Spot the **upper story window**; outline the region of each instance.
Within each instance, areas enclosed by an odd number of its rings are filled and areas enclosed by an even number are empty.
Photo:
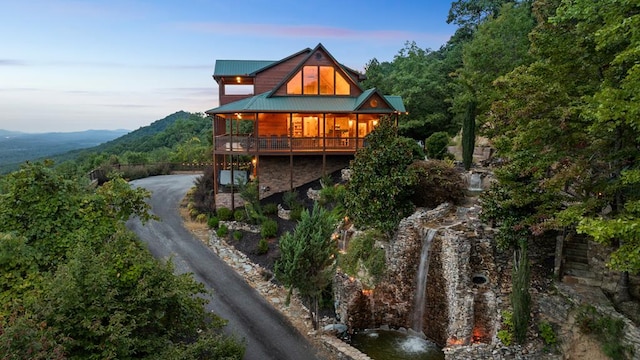
[[[331,66],[303,66],[302,70],[297,73],[287,84],[287,94],[292,95],[350,95],[350,86],[347,80]]]

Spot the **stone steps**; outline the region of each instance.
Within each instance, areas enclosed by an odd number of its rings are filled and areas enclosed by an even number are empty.
[[[588,253],[589,246],[586,240],[579,240],[575,239],[564,244],[564,255],[563,274],[562,281],[566,283],[587,285],[590,286],[600,286],[601,282],[591,270]]]

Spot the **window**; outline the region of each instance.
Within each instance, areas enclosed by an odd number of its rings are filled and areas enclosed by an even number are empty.
[[[303,94],[314,95],[318,94],[318,66],[303,66]]]
[[[254,86],[253,84],[245,85],[229,84],[225,84],[224,89],[225,95],[253,95],[254,93]]]
[[[301,71],[296,74],[287,84],[287,94],[292,95],[350,95],[350,84],[340,73],[335,71],[334,67],[330,66],[304,66]]]
[[[335,93],[334,82],[334,76],[335,72],[333,67],[327,66],[320,66],[320,95],[332,95]]]
[[[302,72],[298,72],[287,84],[287,94],[297,95],[301,95],[302,93]]]

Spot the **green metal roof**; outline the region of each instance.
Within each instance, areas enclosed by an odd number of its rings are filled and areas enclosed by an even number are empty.
[[[406,112],[400,96],[383,96],[392,109],[375,109],[357,110],[363,100],[363,96],[355,97],[317,96],[270,96],[271,92],[264,93],[240,100],[206,111],[206,113],[213,114],[218,114],[242,112],[332,112],[346,113],[348,112],[373,113],[388,113],[396,111],[401,112]],[[366,98],[373,92],[368,92]]]
[[[237,76],[253,74],[254,73],[277,62],[278,61],[262,60],[216,60],[213,77],[232,76]]]

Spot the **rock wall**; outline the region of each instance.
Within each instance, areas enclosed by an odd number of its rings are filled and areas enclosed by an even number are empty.
[[[338,316],[350,331],[385,326],[398,329],[411,327],[417,274],[423,242],[429,229],[438,230],[432,241],[427,279],[426,300],[422,331],[426,337],[442,346],[453,344],[457,345],[493,341],[497,327],[496,318],[499,294],[496,290],[499,279],[493,274],[493,252],[490,241],[486,239],[487,234],[477,217],[479,208],[473,206],[466,208],[455,207],[449,204],[443,204],[434,209],[419,209],[412,215],[402,220],[394,237],[389,243],[383,244],[386,253],[387,269],[382,281],[371,290],[360,279],[340,273],[336,276],[334,289]]]
[[[289,156],[264,156],[259,158],[258,175],[261,189],[260,196],[265,197],[273,194],[290,190],[291,186],[291,179],[290,172],[291,166]],[[323,165],[322,156],[293,156],[293,187],[295,188],[316,180],[323,176]],[[353,156],[326,156],[325,171],[327,175],[349,166],[348,165]]]

